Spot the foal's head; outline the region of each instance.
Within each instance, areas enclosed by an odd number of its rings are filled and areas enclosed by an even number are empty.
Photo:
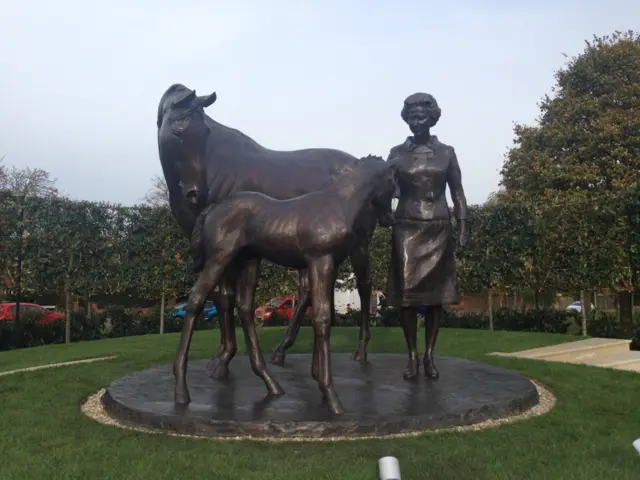
[[[381,226],[387,227],[392,225],[394,220],[392,205],[392,201],[398,190],[397,179],[397,167],[384,161],[380,156],[369,155],[337,168],[332,174],[332,182],[340,184],[345,184],[354,188],[363,189],[373,188],[373,194],[371,198],[371,204]]]

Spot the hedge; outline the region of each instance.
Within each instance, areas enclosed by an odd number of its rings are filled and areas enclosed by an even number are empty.
[[[159,333],[159,313],[155,309],[143,314],[128,310],[120,306],[110,306],[100,314],[94,314],[88,319],[84,311],[80,310],[72,314],[71,323],[71,342]],[[501,330],[558,333],[562,334],[579,332],[580,317],[577,313],[548,309],[519,311],[504,308],[494,312],[494,329]],[[19,322],[11,321],[0,321],[0,351],[49,344],[64,343],[65,321],[61,320],[44,325],[38,323],[39,318],[25,313]],[[618,338],[632,338],[631,349],[640,350],[640,313],[635,314],[633,328],[623,327],[614,313],[598,312],[588,320],[588,334],[593,337]],[[479,329],[488,329],[489,322],[487,314],[480,312],[457,313],[447,309],[441,327],[448,328]],[[371,319],[372,325],[383,327],[399,326],[398,310],[390,308],[382,314]],[[360,311],[354,310],[347,315],[334,317],[334,326],[358,326],[360,321]],[[165,320],[165,333],[180,332],[184,321],[171,314]],[[196,329],[213,329],[217,323],[217,317],[207,320],[201,316],[197,322]],[[275,316],[264,322],[263,327],[287,325],[287,318],[280,316]],[[303,326],[309,326],[312,320],[306,315],[303,320]]]

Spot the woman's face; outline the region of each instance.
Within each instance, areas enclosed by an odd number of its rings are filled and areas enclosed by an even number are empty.
[[[414,135],[419,136],[427,135],[432,124],[431,113],[429,107],[424,104],[419,104],[412,107],[409,111],[407,115],[406,121]]]

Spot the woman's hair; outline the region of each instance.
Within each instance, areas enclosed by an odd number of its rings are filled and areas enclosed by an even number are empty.
[[[441,115],[441,111],[434,97],[430,94],[418,92],[411,95],[405,99],[401,113],[402,119],[406,122],[410,111],[414,107],[419,105],[422,106],[426,106],[429,112],[431,119],[431,126],[435,125],[438,121]]]

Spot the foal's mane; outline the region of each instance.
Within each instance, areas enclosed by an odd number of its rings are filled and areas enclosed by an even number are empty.
[[[348,175],[360,169],[365,166],[369,166],[375,164],[382,165],[386,164],[385,160],[381,157],[373,155],[369,155],[365,157],[358,158],[351,162],[336,167],[331,171],[329,183],[333,183],[345,175]]]

